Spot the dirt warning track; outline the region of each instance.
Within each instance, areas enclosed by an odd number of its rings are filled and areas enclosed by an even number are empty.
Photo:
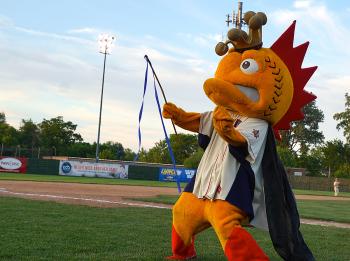
[[[177,189],[175,188],[152,187],[140,186],[114,185],[86,184],[72,183],[46,182],[15,181],[0,181],[0,196],[10,196],[33,199],[66,203],[71,204],[77,204],[101,207],[145,206],[145,205],[165,207],[168,208],[170,207],[162,204],[144,203],[129,200],[126,198],[145,197],[150,197],[158,195],[177,195]]]
[[[139,201],[130,200],[127,198],[138,198],[153,197],[159,195],[178,195],[177,188],[154,187],[138,186],[116,185],[87,184],[73,183],[47,182],[19,181],[12,181],[0,180],[0,196],[17,197],[38,200],[51,201],[69,204],[85,205],[97,207],[105,207],[109,208],[122,207],[147,207],[154,208],[171,209],[171,205],[155,203],[147,203]],[[332,226],[346,228],[350,228],[350,224],[305,219],[301,219],[302,223],[326,226]],[[345,200],[350,202],[350,198],[342,197],[321,196],[307,195],[296,195],[296,199],[313,200]]]

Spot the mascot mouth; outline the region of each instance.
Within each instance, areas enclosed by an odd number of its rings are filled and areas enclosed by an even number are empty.
[[[251,87],[243,86],[244,85],[235,84],[234,86],[247,97],[254,102],[256,102],[258,101],[260,97],[259,93],[255,88]]]

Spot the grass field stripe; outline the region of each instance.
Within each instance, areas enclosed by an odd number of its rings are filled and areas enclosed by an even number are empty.
[[[0,193],[7,194],[17,195],[22,196],[31,196],[51,198],[64,199],[79,200],[84,201],[104,203],[115,204],[130,206],[161,209],[171,209],[171,207],[165,206],[160,206],[140,203],[136,203],[117,201],[113,201],[100,199],[86,198],[76,197],[62,196],[46,194],[25,193],[21,192],[14,192],[6,190],[6,188],[0,188]],[[320,220],[312,219],[301,218],[300,220],[302,224],[315,225],[328,227],[332,227],[345,228],[350,229],[350,224],[346,223],[342,223],[331,221],[324,221]]]
[[[171,209],[171,207],[165,206],[160,206],[147,204],[139,203],[133,203],[118,201],[114,201],[99,199],[86,198],[78,197],[60,196],[56,195],[44,194],[26,193],[20,192],[13,192],[5,190],[0,190],[1,193],[11,194],[14,195],[31,196],[44,197],[48,198],[67,199],[78,200],[94,202],[103,203],[115,204],[131,206],[144,207],[148,208],[167,209]]]

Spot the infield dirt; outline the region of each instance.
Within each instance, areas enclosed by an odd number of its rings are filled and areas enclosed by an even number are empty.
[[[127,198],[137,198],[154,197],[158,195],[178,195],[177,188],[155,187],[139,186],[117,185],[86,184],[72,183],[48,182],[17,181],[0,180],[0,196],[7,196],[25,198],[36,200],[52,201],[69,204],[85,205],[97,207],[105,207],[109,208],[134,206],[139,207],[150,207],[171,209],[171,205],[152,203],[130,200]],[[331,200],[350,201],[350,197],[313,196],[315,195],[296,195],[296,199],[309,200]],[[301,219],[303,223],[324,225],[339,226],[334,222],[319,222],[316,220]],[[338,224],[342,227],[350,228],[350,224]]]

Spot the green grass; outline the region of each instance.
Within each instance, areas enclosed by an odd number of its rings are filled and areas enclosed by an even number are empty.
[[[120,185],[148,186],[157,187],[177,187],[177,184],[174,182],[162,182],[158,181],[138,180],[126,180],[116,179],[100,178],[80,177],[76,177],[53,175],[27,174],[5,173],[0,172],[0,180],[16,180],[27,181],[50,182],[63,182],[72,183],[95,184]],[[320,191],[304,190],[294,189],[293,192],[298,195],[309,195],[328,196],[332,196],[335,194],[330,191]],[[346,197],[350,197],[350,192],[340,192],[339,196]],[[186,183],[181,183],[181,187],[184,188],[186,185]]]
[[[172,205],[175,204],[175,203],[179,197],[179,195],[158,195],[154,197],[144,197],[128,198],[126,199],[138,201],[149,202],[159,203]]]
[[[307,218],[347,223],[350,223],[350,201],[330,201],[308,200],[297,200],[297,202],[299,213],[302,218]],[[174,204],[179,197],[175,195],[159,195],[155,197],[141,198],[131,198],[132,200],[161,203],[168,204]]]
[[[166,182],[156,181],[142,180],[120,179],[99,178],[87,177],[79,177],[67,176],[51,175],[29,174],[2,173],[0,171],[0,180],[13,180],[26,181],[49,182],[62,182],[73,183],[94,184],[117,185],[147,186],[158,187],[177,187],[177,184],[174,182]],[[182,188],[186,186],[186,183],[181,183]]]
[[[329,201],[307,200],[297,200],[298,209],[301,217],[306,218],[317,219],[329,221],[341,222],[346,223],[350,223],[350,201]]]
[[[309,190],[293,189],[294,194],[299,195],[307,195],[324,196],[334,196],[334,192],[330,191],[321,191]],[[340,192],[339,195],[341,197],[350,197],[350,192]]]
[[[166,210],[143,208],[116,208],[110,209],[68,205],[56,203],[27,200],[15,198],[0,197],[0,260],[151,260],[163,260],[164,256],[171,255],[170,235],[171,231],[171,210]],[[304,225],[302,229],[304,237],[317,260],[346,260],[350,255],[350,229],[328,228],[318,226]],[[198,260],[226,260],[212,228],[198,235],[196,240]],[[267,233],[256,229],[248,229],[272,260],[280,260],[273,249]]]

